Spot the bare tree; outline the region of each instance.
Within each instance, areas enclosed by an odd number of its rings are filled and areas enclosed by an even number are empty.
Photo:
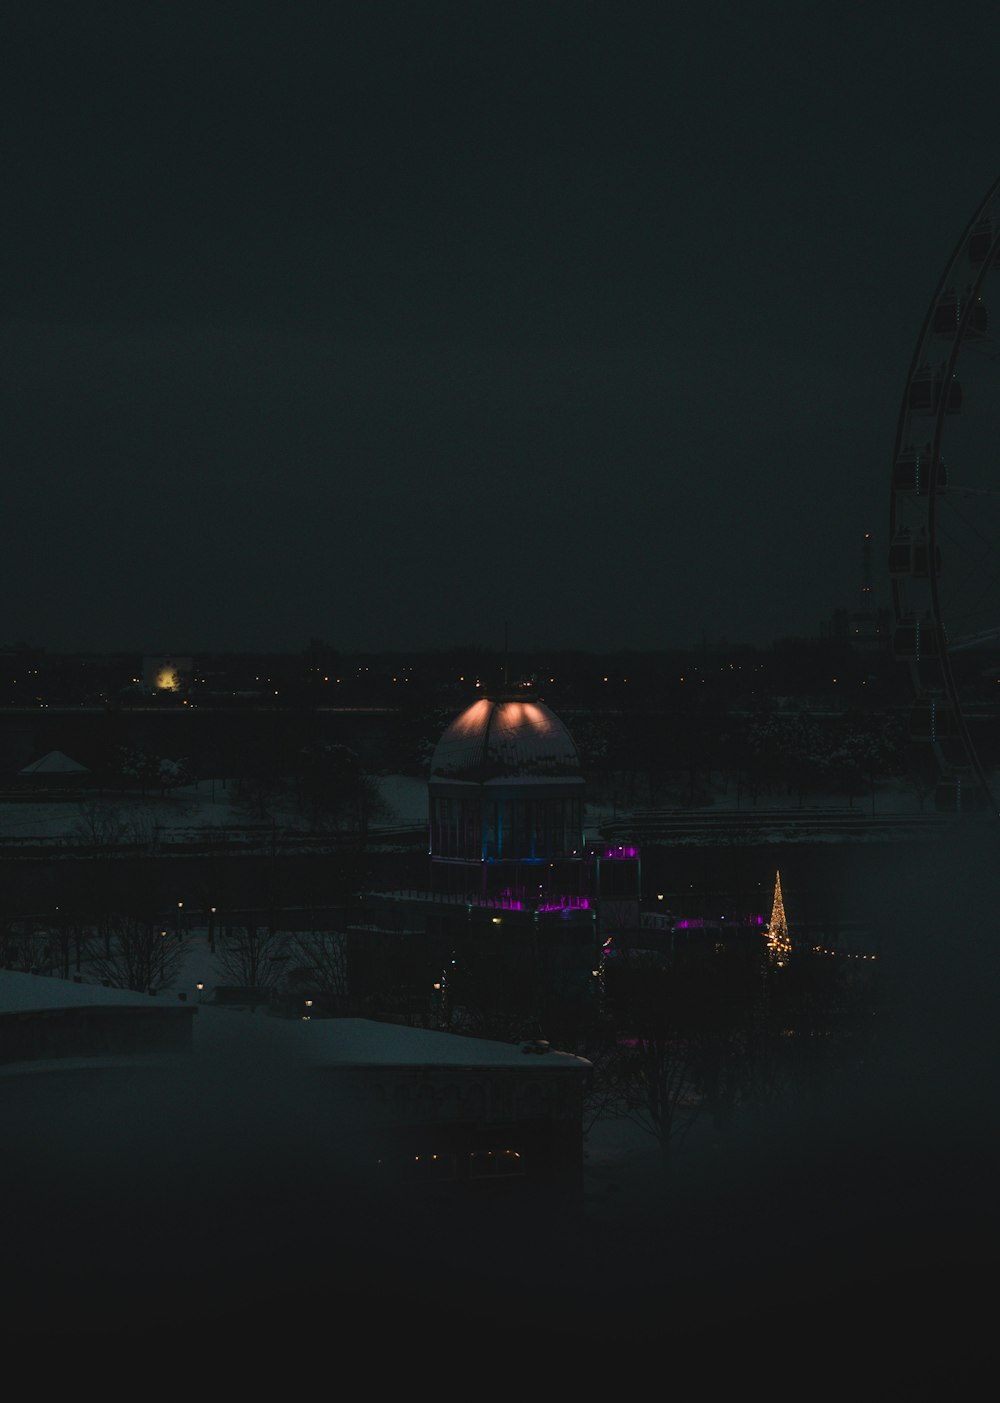
[[[170,985],[178,974],[184,957],[184,945],[171,933],[156,923],[133,915],[116,915],[108,922],[108,939],[103,953],[92,960],[91,969],[98,978],[114,987],[140,991],[153,991]]]
[[[282,981],[288,958],[288,939],[285,933],[276,931],[266,925],[248,922],[229,928],[217,945],[217,960],[220,971],[236,985],[263,990],[275,990]]]
[[[147,804],[120,806],[102,799],[93,799],[80,806],[78,818],[73,826],[71,840],[77,846],[88,849],[94,856],[110,856],[123,846],[132,846],[147,852],[154,847],[157,829],[155,814]]]
[[[50,972],[54,964],[50,932],[45,928],[37,927],[32,920],[18,921],[4,921],[0,927],[0,967],[26,972],[33,971]]]
[[[716,1130],[728,1129],[740,1105],[770,1093],[774,1075],[772,1026],[774,1015],[767,998],[765,948],[750,934],[734,943],[716,942],[712,932],[698,933],[694,941],[678,944],[676,939],[651,949],[619,947],[616,957],[605,962],[606,1024],[593,1050],[581,1049],[595,1065],[590,1111],[591,1117],[624,1116],[650,1134],[659,1144],[664,1172],[670,1171],[674,1153],[700,1119],[709,1118]]]
[[[542,1010],[542,982],[535,932],[524,931],[511,936],[509,943],[496,944],[487,940],[471,941],[447,970],[447,1027],[470,1036],[512,1043],[545,1037],[540,1021]]]
[[[337,743],[303,748],[298,757],[296,779],[300,805],[304,808],[313,828],[320,832],[354,832],[365,835],[371,822],[388,815],[388,810],[381,796],[377,781],[366,772],[357,754],[349,747]]]
[[[289,980],[308,984],[309,989],[331,1006],[341,1008],[347,1007],[349,996],[348,969],[348,945],[346,933],[339,931],[324,930],[291,933],[288,942],[288,950],[291,957],[298,961],[298,967],[289,971]]]
[[[680,989],[667,960],[658,951],[625,950],[614,976],[613,1011],[595,1045],[583,1050],[595,1068],[584,1114],[590,1127],[599,1119],[624,1117],[653,1137],[659,1146],[664,1174],[671,1169],[675,1150],[689,1133],[704,1106],[697,1080],[697,1044]]]
[[[89,925],[57,907],[54,917],[49,929],[50,948],[59,975],[65,979],[70,979],[71,965],[79,972],[88,958],[94,931]]]
[[[661,951],[626,950],[609,985],[608,1021],[592,1049],[580,1048],[595,1067],[587,1111],[590,1120],[624,1115],[658,1142],[664,1172],[671,1172],[676,1150],[699,1121],[708,1121],[715,1133],[758,1127],[778,1114],[801,1122],[848,1098],[877,1042],[879,987],[871,978],[872,962],[821,948],[798,948],[781,967],[769,965],[763,947],[751,940],[731,948],[707,938]]]
[[[121,809],[116,805],[100,799],[93,799],[80,806],[79,816],[73,826],[72,839],[76,845],[86,848],[95,855],[105,855],[117,848],[125,839],[126,828]]]

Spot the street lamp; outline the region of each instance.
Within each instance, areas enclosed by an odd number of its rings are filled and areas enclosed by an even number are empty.
[[[208,929],[210,950],[213,954],[215,951],[214,918],[217,910],[216,906],[212,905],[209,910]]]

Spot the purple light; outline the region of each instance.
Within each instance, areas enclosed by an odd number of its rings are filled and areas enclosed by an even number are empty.
[[[545,912],[564,910],[590,910],[589,897],[569,896],[546,900],[541,899],[536,903],[525,901],[508,893],[500,893],[486,903],[488,906],[511,911],[521,911],[529,909]]]
[[[638,855],[637,847],[633,846],[617,845],[619,846],[606,848],[604,854],[605,859],[617,860],[630,859],[635,859]]]
[[[711,918],[683,918],[675,922],[675,929],[698,929],[713,928],[722,924],[727,919],[723,917],[718,921]],[[729,917],[732,925],[751,926],[763,926],[765,922],[762,915],[746,915],[741,917]]]

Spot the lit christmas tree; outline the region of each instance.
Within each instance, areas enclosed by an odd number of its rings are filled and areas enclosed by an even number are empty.
[[[786,963],[791,951],[791,944],[783,904],[780,880],[780,871],[776,871],[776,880],[771,914],[768,930],[768,949],[771,960],[780,967]]]

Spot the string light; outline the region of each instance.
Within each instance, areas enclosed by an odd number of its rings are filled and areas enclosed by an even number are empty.
[[[779,968],[784,966],[792,950],[787,922],[784,911],[780,880],[780,871],[776,871],[776,880],[772,908],[767,937],[769,956]]]

